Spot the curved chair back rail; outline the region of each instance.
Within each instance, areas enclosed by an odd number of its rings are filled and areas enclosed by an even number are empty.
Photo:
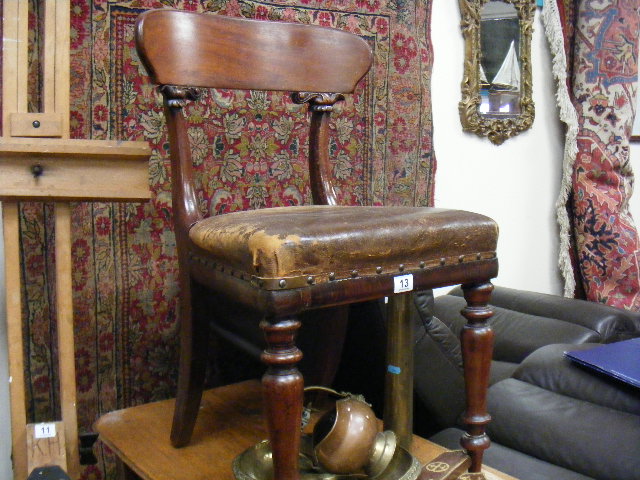
[[[186,85],[214,88],[351,93],[358,82],[367,72],[372,62],[372,55],[368,44],[361,38],[343,31],[316,26],[287,23],[258,21],[167,10],[156,10],[143,13],[137,22],[136,43],[142,60],[154,83],[165,85]],[[178,50],[181,55],[167,55]]]

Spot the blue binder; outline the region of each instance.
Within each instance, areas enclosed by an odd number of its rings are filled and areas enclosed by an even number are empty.
[[[579,363],[595,370],[611,376],[634,386],[640,388],[640,338],[634,339],[603,345],[587,350],[565,352],[566,356]]]

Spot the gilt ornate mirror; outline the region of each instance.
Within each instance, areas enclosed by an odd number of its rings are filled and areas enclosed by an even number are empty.
[[[532,26],[535,9],[535,0],[459,0],[462,19],[461,28],[465,43],[464,77],[462,83],[462,99],[459,105],[460,118],[464,130],[488,137],[495,144],[499,145],[507,139],[531,127],[534,117],[534,106],[532,98],[531,49]]]

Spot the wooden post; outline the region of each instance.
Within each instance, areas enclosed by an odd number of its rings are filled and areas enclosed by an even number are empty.
[[[411,293],[404,293],[389,297],[387,333],[387,349],[386,353],[387,369],[385,380],[385,389],[383,421],[385,430],[393,430],[396,435],[398,444],[410,451],[413,433],[413,333],[410,319]]]
[[[65,435],[67,456],[67,472],[71,479],[78,478],[80,473],[76,403],[76,387],[74,341],[72,290],[71,226],[71,213],[69,203],[56,202],[55,207],[55,235],[57,322],[58,326],[58,345],[60,388],[61,412]]]
[[[3,202],[3,209],[4,249],[6,296],[7,335],[8,345],[12,435],[12,452],[14,475],[16,479],[23,479],[27,477],[26,416],[24,381],[24,355],[22,331],[21,296],[18,206],[17,202]]]

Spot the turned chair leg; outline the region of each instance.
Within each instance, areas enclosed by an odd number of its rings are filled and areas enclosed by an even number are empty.
[[[192,435],[198,413],[203,391],[207,366],[209,331],[207,316],[203,311],[204,303],[203,287],[188,278],[181,279],[180,312],[180,347],[179,370],[176,404],[174,412],[171,434],[171,442],[174,447],[181,447],[188,444]]]
[[[301,422],[304,384],[302,376],[296,367],[302,356],[302,352],[295,346],[295,337],[301,322],[291,317],[277,319],[269,318],[261,322],[260,326],[264,333],[267,345],[261,358],[268,368],[262,379],[265,410],[273,456],[274,480],[298,480],[299,476],[298,464],[301,434]]]
[[[468,472],[476,473],[481,471],[484,450],[489,447],[490,441],[485,432],[485,427],[491,419],[487,411],[487,393],[489,381],[489,375],[493,349],[493,332],[487,321],[494,313],[488,305],[493,287],[492,283],[462,285],[463,290],[467,305],[461,312],[468,322],[464,327],[461,336],[467,408],[463,419],[468,429],[461,439],[461,446],[470,454],[472,462]]]

